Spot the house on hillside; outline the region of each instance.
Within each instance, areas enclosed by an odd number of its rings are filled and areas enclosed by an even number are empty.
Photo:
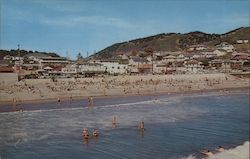
[[[226,51],[222,51],[221,49],[221,51],[217,49],[212,52],[215,54],[217,55],[215,56],[223,56],[227,54],[227,52]]]
[[[3,58],[3,60],[8,60],[8,61],[12,60],[13,56],[7,55],[6,54]]]
[[[216,46],[217,49],[219,50],[223,50],[227,52],[233,52],[234,50],[234,46],[226,42],[223,42],[217,45]]]
[[[240,61],[241,62],[245,62],[250,61],[250,54],[244,53],[234,53],[233,52],[232,57],[233,55],[232,60]]]
[[[204,56],[204,58],[212,58],[217,57],[217,54],[213,52],[202,52],[202,53]]]
[[[34,61],[38,62],[43,58],[50,57],[48,55],[40,53],[29,53],[23,56],[23,57],[31,61]]]
[[[240,40],[236,40],[236,43],[239,44],[246,44],[250,41],[248,40],[238,39]]]
[[[192,45],[188,47],[188,51],[200,51],[208,49],[207,48],[207,46],[202,44],[198,44],[200,45]]]
[[[164,56],[162,61],[166,63],[173,62],[177,61],[177,56],[171,55],[167,55],[169,56]]]

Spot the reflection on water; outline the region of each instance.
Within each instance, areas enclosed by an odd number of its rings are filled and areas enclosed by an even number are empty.
[[[2,158],[102,158],[106,159],[132,158],[182,158],[191,154],[195,158],[200,156],[199,151],[205,148],[213,150],[220,144],[227,149],[241,144],[249,139],[249,103],[248,98],[249,94],[245,93],[238,94],[230,94],[226,96],[218,96],[218,94],[175,96],[158,96],[156,102],[155,97],[150,99],[134,98],[128,98],[111,101],[108,103],[107,99],[103,99],[95,100],[95,105],[89,109],[88,107],[76,106],[83,103],[73,101],[68,107],[64,107],[66,103],[60,103],[62,108],[58,109],[25,111],[23,112],[0,113],[0,153]],[[84,127],[88,128],[91,131],[89,139],[84,139],[81,134]],[[96,138],[92,138],[92,131],[97,127],[101,135]],[[145,122],[145,132],[138,130],[138,125],[141,121]],[[33,105],[28,108],[38,107]],[[113,125],[114,117],[116,121]]]

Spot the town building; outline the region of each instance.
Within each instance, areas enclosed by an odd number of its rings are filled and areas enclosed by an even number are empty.
[[[223,42],[217,45],[216,46],[218,50],[223,50],[227,52],[233,52],[234,50],[234,46],[226,42]]]
[[[117,61],[119,60],[102,60],[98,62],[95,63],[100,63],[102,65],[106,68],[106,72],[112,75],[125,74],[128,72],[128,65],[124,64],[121,64]]]
[[[185,61],[184,64],[185,70],[186,68],[186,72],[191,73],[198,73],[202,72],[203,68],[203,66],[201,64],[203,63],[196,60],[188,60],[190,61]]]

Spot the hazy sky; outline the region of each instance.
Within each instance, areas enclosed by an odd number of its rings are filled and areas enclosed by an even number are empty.
[[[0,28],[0,49],[16,49],[19,43],[22,49],[52,52],[56,52],[65,57],[67,51],[71,58],[75,58],[77,53],[81,52],[85,56],[87,52],[91,53],[101,50],[110,45],[119,42],[127,41],[133,39],[161,33],[176,32],[184,33],[192,31],[201,31],[211,33],[224,33],[233,29],[244,26],[249,26],[249,10],[250,4],[249,0],[0,0],[1,21]]]

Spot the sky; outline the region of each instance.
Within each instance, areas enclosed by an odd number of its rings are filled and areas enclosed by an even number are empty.
[[[200,31],[208,33],[224,33],[237,28],[249,26],[250,12],[250,0],[123,0],[28,0],[0,0],[0,49],[17,49],[17,45],[20,44],[21,49],[37,51],[55,52],[62,56],[67,56],[74,60],[79,52],[86,58],[87,53],[90,55],[103,49],[115,43],[122,42],[157,34],[173,32],[180,33],[185,33],[193,31]]]

